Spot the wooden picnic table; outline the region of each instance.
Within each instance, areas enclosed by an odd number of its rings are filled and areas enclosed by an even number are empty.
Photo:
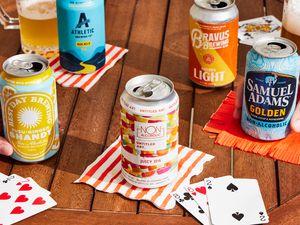
[[[87,184],[72,184],[83,172],[87,166],[95,160],[119,135],[119,98],[127,81],[132,77],[143,74],[161,74],[172,80],[180,97],[180,143],[203,151],[215,156],[214,160],[205,165],[204,170],[199,176],[192,178],[193,182],[199,181],[209,176],[219,177],[230,174],[236,177],[253,178],[258,179],[265,204],[269,212],[271,224],[300,225],[300,166],[293,165],[236,150],[230,149],[216,145],[209,135],[202,131],[203,127],[230,90],[236,88],[234,84],[231,88],[209,89],[199,88],[188,79],[188,24],[189,10],[194,0],[106,0],[106,31],[107,43],[129,48],[129,53],[121,60],[87,93],[73,88],[64,88],[58,85],[58,96],[61,143],[61,148],[58,154],[45,162],[34,164],[25,164],[17,162],[7,157],[0,157],[0,172],[7,174],[17,174],[24,177],[31,177],[43,187],[51,191],[53,198],[58,202],[56,207],[25,220],[19,223],[28,225],[105,224],[134,224],[138,225],[143,224],[169,225],[174,224],[197,224],[199,223],[178,205],[173,210],[163,211],[156,208],[148,202],[129,200],[117,194],[109,194],[96,191]],[[240,20],[248,19],[272,14],[281,19],[283,5],[282,0],[236,0],[240,13]],[[19,31],[0,29],[0,63],[10,56],[20,53]],[[243,78],[246,54],[250,47],[240,44],[239,49],[238,77],[237,81]],[[15,14],[15,1],[7,0],[0,0],[10,13]],[[190,120],[193,119],[191,139],[190,141]],[[191,118],[192,109],[195,117]]]

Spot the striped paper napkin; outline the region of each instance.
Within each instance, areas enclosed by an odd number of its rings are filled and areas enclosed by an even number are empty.
[[[88,74],[74,74],[63,69],[60,64],[59,60],[59,56],[53,58],[49,60],[50,66],[52,67],[57,83],[63,86],[64,87],[73,87],[80,88],[87,92],[91,88],[92,88],[97,81],[104,75],[106,71],[113,67],[117,61],[123,57],[128,51],[127,49],[122,48],[115,46],[107,44],[106,45],[106,62],[104,66],[99,70],[95,72]]]
[[[100,191],[111,193],[119,193],[128,198],[136,200],[146,200],[152,202],[157,207],[164,210],[168,210],[174,208],[176,203],[170,194],[172,192],[183,186],[190,184],[190,179],[192,176],[200,174],[202,172],[204,163],[214,158],[213,156],[200,151],[191,149],[180,145],[178,150],[179,152],[179,163],[178,167],[179,173],[177,180],[171,184],[160,188],[148,189],[138,188],[128,183],[123,177],[121,173],[121,148],[120,137],[102,154],[90,165],[87,168],[81,176],[75,183],[85,183],[90,185]]]

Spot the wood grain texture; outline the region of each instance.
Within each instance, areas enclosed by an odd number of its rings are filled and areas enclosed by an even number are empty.
[[[266,0],[266,14],[269,15],[274,15],[275,17],[281,21],[282,20],[283,6],[283,2],[285,1],[281,0]]]
[[[115,98],[122,68],[123,60],[120,60],[110,71],[109,70],[88,93],[80,92],[67,136],[51,188],[52,195],[57,202],[59,208],[82,209],[87,210],[91,208],[92,200],[94,195],[94,191],[90,186],[82,184],[72,184],[83,172],[89,164],[93,162],[101,152],[104,147]],[[126,47],[129,34],[131,21],[136,1],[134,0],[118,1],[112,0],[106,2],[106,35],[108,43],[117,43],[122,47]]]
[[[141,215],[122,213],[114,213],[92,212],[79,211],[57,210],[49,210],[45,212],[40,214],[39,214],[24,221],[22,221],[22,224],[27,225],[54,225],[52,224],[59,225],[75,224],[78,225],[116,225],[154,225],[152,224],[161,225],[198,225],[199,223],[194,218],[190,217],[173,216],[165,215]]]
[[[292,165],[288,163],[278,161],[278,174],[279,178],[280,198],[280,202],[281,204],[285,202],[293,197],[298,194],[300,194],[300,166],[294,165]],[[278,0],[267,0],[266,2],[266,6],[267,14],[269,15],[273,15],[276,17],[281,21],[283,9],[283,2]]]
[[[233,168],[234,172],[234,176],[238,178],[255,178],[258,180],[265,203],[266,207],[269,209],[277,206],[277,198],[275,165],[273,160],[252,154],[236,150],[235,149],[234,154],[234,163]],[[243,20],[251,18],[259,17],[264,15],[263,4],[263,0],[247,1],[238,0],[237,5],[240,11],[240,20]],[[239,44],[239,54],[238,73],[243,75],[245,70],[246,56],[247,52],[250,50],[250,46]],[[240,76],[239,78],[240,82],[243,80]]]
[[[269,213],[270,221],[269,225],[299,225],[300,221],[300,195],[277,208],[273,210]]]

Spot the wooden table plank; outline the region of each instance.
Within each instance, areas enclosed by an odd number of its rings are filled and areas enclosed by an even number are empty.
[[[297,194],[300,194],[300,166],[278,161],[278,174],[279,178],[280,198],[280,202],[281,204],[287,201]],[[269,15],[273,15],[279,19],[280,21],[282,17],[283,7],[283,2],[278,0],[267,0],[266,2],[266,6],[267,14]]]
[[[0,49],[0,71],[2,71],[2,65],[5,60],[9,57],[15,55],[18,51],[20,47],[20,43],[19,32],[18,30],[4,30],[2,26],[0,24],[0,44],[1,42]],[[0,172],[2,173],[9,174],[10,170],[11,170],[12,160],[8,157],[0,156]],[[0,4],[5,8],[10,15],[15,16],[17,15],[15,1],[7,0],[2,0]],[[0,131],[1,136],[3,136],[2,116],[1,116]]]
[[[77,103],[59,162],[51,188],[52,195],[58,204],[57,208],[84,209],[90,209],[93,197],[93,189],[87,185],[81,184],[72,184],[83,172],[87,166],[95,160],[103,148],[105,143],[108,128],[111,117],[113,107],[122,68],[122,64],[123,60],[120,60],[88,93],[80,92]],[[130,29],[133,14],[136,2],[135,0],[130,0],[122,1],[112,0],[106,2],[106,28],[107,42],[113,44],[118,43],[121,47],[126,47]]]
[[[236,150],[235,149],[234,154],[234,163],[233,167],[234,171],[234,176],[244,178],[254,178],[258,180],[265,203],[266,207],[269,209],[277,206],[276,180],[275,165],[273,160],[252,154]],[[259,17],[264,15],[264,11],[263,9],[264,5],[262,0],[245,1],[239,0],[235,2],[239,8],[240,12],[240,20],[243,20],[251,18]],[[245,70],[246,56],[247,52],[250,50],[250,46],[239,44],[239,59],[238,73],[243,75]]]
[[[269,15],[274,15],[277,19],[281,21],[282,19],[283,8],[283,4],[284,0],[266,0],[266,14]]]
[[[190,217],[186,217],[165,215],[140,215],[124,213],[118,213],[88,212],[80,211],[58,210],[49,210],[45,212],[32,217],[27,220],[21,224],[32,225],[41,225],[39,224],[48,225],[64,225],[68,224],[85,225],[97,225],[101,224],[118,225],[154,225],[152,224],[161,225],[199,225],[199,223],[194,219]]]
[[[188,146],[189,136],[189,125],[193,96],[193,86],[188,77],[188,25],[189,9],[192,4],[192,0],[185,1],[179,0],[170,0],[169,11],[165,33],[164,43],[159,73],[160,74],[167,77],[172,80],[180,99],[180,110],[179,115],[180,119],[179,124],[179,143]],[[173,210],[163,211],[154,208],[151,203],[143,202],[140,204],[139,211],[140,214],[170,214],[183,215],[183,210],[177,205]]]
[[[279,207],[275,209],[269,213],[270,221],[269,225],[283,225],[281,224],[288,225],[299,225],[300,221],[300,195],[298,195],[298,196],[284,204]]]

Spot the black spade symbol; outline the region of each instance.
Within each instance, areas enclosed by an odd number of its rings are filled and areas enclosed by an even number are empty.
[[[261,215],[265,214],[263,212],[259,212],[260,216]]]
[[[193,200],[193,198],[190,193],[186,192],[184,194],[184,200]]]
[[[234,184],[230,183],[227,187],[227,191],[228,190],[232,192],[234,192],[238,190],[238,186],[237,188]]]
[[[199,206],[198,207],[199,209],[199,213],[203,214],[204,213],[203,209]]]
[[[244,214],[237,212],[235,213],[234,214],[233,212],[232,217],[239,221],[241,221],[244,216]]]

